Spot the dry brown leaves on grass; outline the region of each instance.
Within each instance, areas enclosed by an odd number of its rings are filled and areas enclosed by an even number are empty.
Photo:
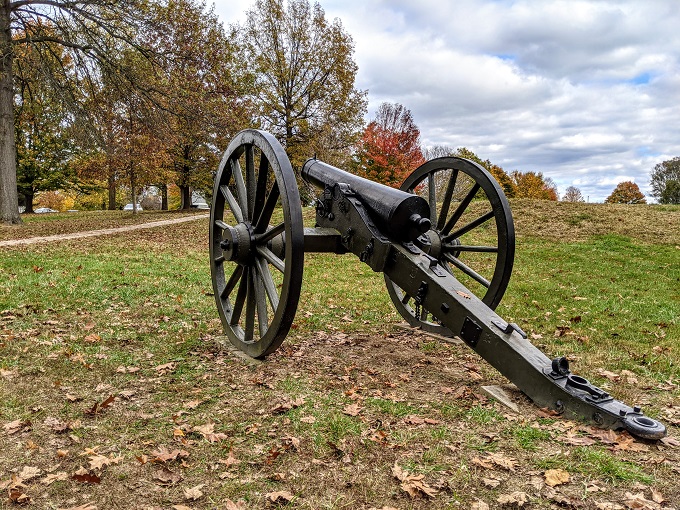
[[[423,481],[425,477],[424,475],[415,475],[403,469],[395,462],[392,468],[392,473],[401,483],[400,487],[404,491],[412,498],[425,497],[433,497],[437,494],[437,490],[429,486]]]

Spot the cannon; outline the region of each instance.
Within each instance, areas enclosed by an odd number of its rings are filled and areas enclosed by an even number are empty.
[[[315,159],[308,160],[301,169],[301,179],[319,190],[316,202],[316,227],[304,228],[297,178],[282,146],[270,133],[250,129],[238,133],[223,155],[215,178],[209,235],[211,275],[217,308],[227,337],[234,346],[253,357],[264,357],[278,348],[291,328],[300,296],[305,252],[352,253],[376,272],[382,272],[390,296],[398,312],[413,327],[447,336],[457,336],[512,382],[537,405],[604,428],[623,429],[640,438],[659,439],[666,435],[666,426],[644,414],[638,406],[630,407],[583,377],[571,373],[566,357],[551,359],[530,343],[519,326],[504,320],[494,312],[508,285],[514,261],[515,233],[509,204],[496,180],[480,165],[459,157],[446,157],[429,160],[413,172],[398,190],[361,178]]]

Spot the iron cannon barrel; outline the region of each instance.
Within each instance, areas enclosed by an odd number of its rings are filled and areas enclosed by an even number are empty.
[[[302,178],[307,182],[319,188],[331,187],[341,183],[347,184],[370,212],[373,219],[381,230],[387,233],[390,238],[402,241],[413,241],[419,236],[429,230],[431,226],[429,205],[424,198],[355,175],[315,159],[309,159],[304,164],[301,171]]]

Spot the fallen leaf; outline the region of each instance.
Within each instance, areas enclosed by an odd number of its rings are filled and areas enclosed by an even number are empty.
[[[509,471],[515,471],[517,464],[516,460],[498,453],[488,453],[485,459],[480,459],[479,465],[486,468],[489,462],[496,466]]]
[[[203,493],[200,489],[206,485],[204,484],[200,484],[188,489],[185,488],[183,492],[186,499],[195,501],[203,497]]]
[[[566,436],[560,437],[557,439],[561,442],[569,445],[578,446],[590,446],[596,443],[596,441],[590,437],[584,436],[579,436],[567,434]]]
[[[154,370],[158,371],[159,373],[164,374],[174,370],[175,366],[175,362],[171,362],[164,364],[154,367]]]
[[[343,413],[350,416],[356,416],[360,414],[363,409],[363,408],[356,403],[347,406],[343,409]]]
[[[488,504],[481,500],[476,500],[478,501],[474,501],[470,507],[470,510],[488,510],[491,508]]]
[[[227,459],[217,461],[222,464],[223,464],[228,468],[232,466],[232,465],[236,465],[240,463],[241,462],[237,459],[236,459],[233,453],[233,450],[230,450],[229,454],[227,458]]]
[[[218,442],[228,437],[225,433],[214,432],[215,423],[207,423],[199,426],[194,426],[191,430],[200,434],[207,440],[212,443],[214,442]]]
[[[552,487],[568,483],[570,481],[570,477],[569,473],[565,470],[561,469],[551,469],[546,471],[545,471],[544,475],[546,484]]]
[[[112,464],[118,464],[122,460],[122,456],[116,457],[108,457],[104,455],[96,455],[89,458],[90,469],[94,470],[98,469],[100,470]]]
[[[184,405],[184,407],[190,409],[194,409],[198,407],[200,405],[206,401],[204,400],[195,400],[187,402]]]
[[[192,508],[184,505],[179,504],[177,505],[173,505],[171,508],[174,510],[193,510]]]
[[[668,437],[661,438],[660,441],[663,444],[672,448],[676,448],[676,447],[680,446],[680,441],[677,439],[673,437],[667,436]]]
[[[613,382],[618,382],[621,378],[620,374],[606,370],[602,369],[598,369],[597,373],[601,376]]]
[[[310,415],[306,416],[304,416],[300,418],[300,422],[311,424],[315,423],[316,422],[316,418],[314,416]]]
[[[96,402],[91,409],[85,411],[85,415],[95,416],[103,410],[111,406],[115,399],[115,395],[111,395],[100,404]]]
[[[486,487],[491,488],[495,488],[499,486],[501,482],[502,481],[494,478],[482,478],[482,482]]]
[[[225,510],[245,510],[246,508],[245,503],[242,499],[237,502],[233,502],[232,500],[227,499],[226,502]]]
[[[153,479],[160,483],[162,485],[173,485],[181,481],[184,478],[178,473],[172,472],[165,467],[153,474]]]
[[[523,507],[528,501],[528,497],[526,493],[518,491],[508,494],[502,494],[497,498],[497,502],[502,505],[506,505],[519,507]]]
[[[28,420],[15,420],[4,425],[3,428],[8,435],[12,435],[17,433],[21,431],[21,432],[25,432],[30,431],[32,423]]]
[[[39,468],[31,466],[25,466],[19,474],[19,478],[23,481],[29,481],[40,476],[42,472]]]
[[[661,510],[661,505],[653,501],[649,500],[645,498],[643,493],[639,493],[633,494],[627,491],[625,495],[624,503],[629,509],[640,510]]]
[[[664,497],[662,496],[660,492],[659,492],[653,488],[651,489],[652,499],[656,503],[660,504],[664,503],[666,501]]]
[[[81,505],[64,509],[56,509],[59,510],[97,510],[97,506],[87,503],[82,505]]]
[[[415,475],[410,473],[402,468],[395,462],[392,469],[393,475],[402,482],[401,485],[402,490],[408,493],[411,498],[422,497],[420,496],[434,497],[438,491],[423,482],[424,475]]]
[[[268,493],[264,495],[268,499],[273,503],[282,504],[286,504],[290,502],[294,499],[294,495],[287,491],[277,491],[275,492]]]
[[[152,451],[151,453],[154,457],[150,462],[159,463],[163,463],[179,459],[186,458],[190,455],[186,450],[181,450],[175,449],[171,451],[171,452],[164,448],[162,448],[156,451]]]
[[[624,507],[620,505],[614,503],[608,502],[598,502],[600,503],[596,503],[596,506],[597,510],[624,510]]]
[[[93,474],[86,472],[82,473],[77,471],[71,478],[79,482],[84,483],[93,484],[97,484],[101,483],[101,478],[95,474]]]
[[[21,490],[17,488],[10,488],[8,495],[11,502],[17,504],[21,505],[29,503],[31,499],[28,495]]]
[[[62,471],[60,472],[47,474],[45,478],[41,480],[41,483],[48,486],[57,481],[64,481],[68,479],[68,473]]]

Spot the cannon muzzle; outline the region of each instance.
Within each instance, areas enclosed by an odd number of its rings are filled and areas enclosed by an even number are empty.
[[[381,231],[386,233],[390,238],[400,241],[413,241],[421,235],[429,230],[431,226],[430,215],[430,208],[426,200],[420,196],[405,192],[352,174],[315,159],[309,159],[303,166],[301,173],[303,180],[319,188],[333,187],[337,184],[347,184],[369,211],[373,220]]]

